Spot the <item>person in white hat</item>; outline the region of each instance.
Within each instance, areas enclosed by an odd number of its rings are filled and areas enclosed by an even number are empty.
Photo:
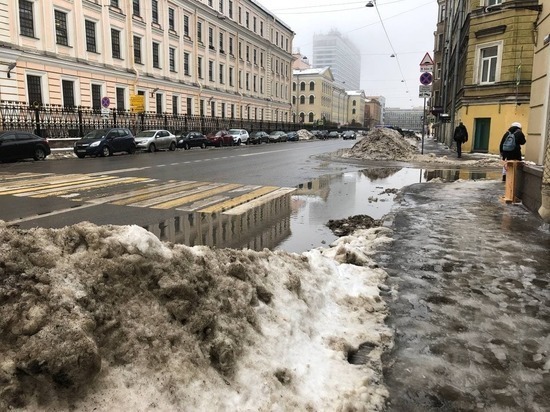
[[[525,136],[522,131],[522,125],[518,122],[513,122],[510,127],[504,135],[501,140],[499,148],[501,157],[503,161],[510,160],[522,160],[521,145],[524,145],[526,142]],[[505,181],[506,179],[506,168],[504,165],[503,170],[503,175],[502,180]]]

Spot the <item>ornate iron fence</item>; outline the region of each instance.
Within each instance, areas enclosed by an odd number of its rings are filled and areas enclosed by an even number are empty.
[[[42,105],[30,106],[25,103],[1,101],[0,106],[0,130],[26,130],[47,138],[57,138],[80,137],[95,129],[111,127],[125,127],[136,133],[142,130],[155,129],[165,129],[177,134],[192,131],[199,131],[205,134],[222,129],[242,128],[251,132],[262,130],[268,132],[276,130],[292,131],[306,128],[311,130],[311,126],[295,123],[258,120],[212,117],[192,115],[174,115],[166,113],[161,114],[152,112],[136,113],[114,109],[104,110],[81,107],[67,107],[52,105]]]

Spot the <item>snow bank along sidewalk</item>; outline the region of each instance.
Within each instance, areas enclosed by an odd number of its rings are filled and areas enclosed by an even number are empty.
[[[300,255],[281,252],[223,249],[162,243],[153,234],[136,226],[96,226],[86,222],[60,229],[19,230],[0,224],[0,410],[15,408],[46,411],[72,410],[87,411],[134,410],[238,411],[263,410],[382,410],[388,394],[382,383],[380,354],[392,347],[393,335],[384,323],[387,308],[380,294],[387,290],[384,284],[386,276],[369,258],[379,246],[391,242],[388,228],[365,229],[340,239],[329,248],[313,250]]]

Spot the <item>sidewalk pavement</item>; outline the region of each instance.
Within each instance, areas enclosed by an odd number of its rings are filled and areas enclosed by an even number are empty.
[[[389,304],[390,312],[389,322],[395,330],[395,351],[390,355],[385,377],[390,393],[390,411],[481,410],[509,411],[524,410],[550,410],[550,287],[550,229],[538,217],[519,204],[505,204],[500,199],[504,192],[504,183],[496,180],[460,180],[452,183],[430,182],[411,185],[402,190],[389,222],[394,232],[394,241],[390,249],[379,253],[380,264],[390,275],[389,284],[395,292]],[[425,151],[452,157],[452,151],[431,139],[426,139]],[[463,153],[463,159],[472,154]]]

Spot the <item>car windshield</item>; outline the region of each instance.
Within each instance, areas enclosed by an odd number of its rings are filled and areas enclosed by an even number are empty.
[[[240,134],[240,130],[238,129],[230,129],[228,132],[229,134],[234,135],[238,135]]]
[[[110,129],[99,129],[90,132],[85,135],[84,138],[89,138],[100,139],[104,138],[107,134],[109,130]]]
[[[141,131],[135,135],[137,136],[135,137],[143,137],[145,138],[154,137],[154,136],[156,132],[154,131]]]

